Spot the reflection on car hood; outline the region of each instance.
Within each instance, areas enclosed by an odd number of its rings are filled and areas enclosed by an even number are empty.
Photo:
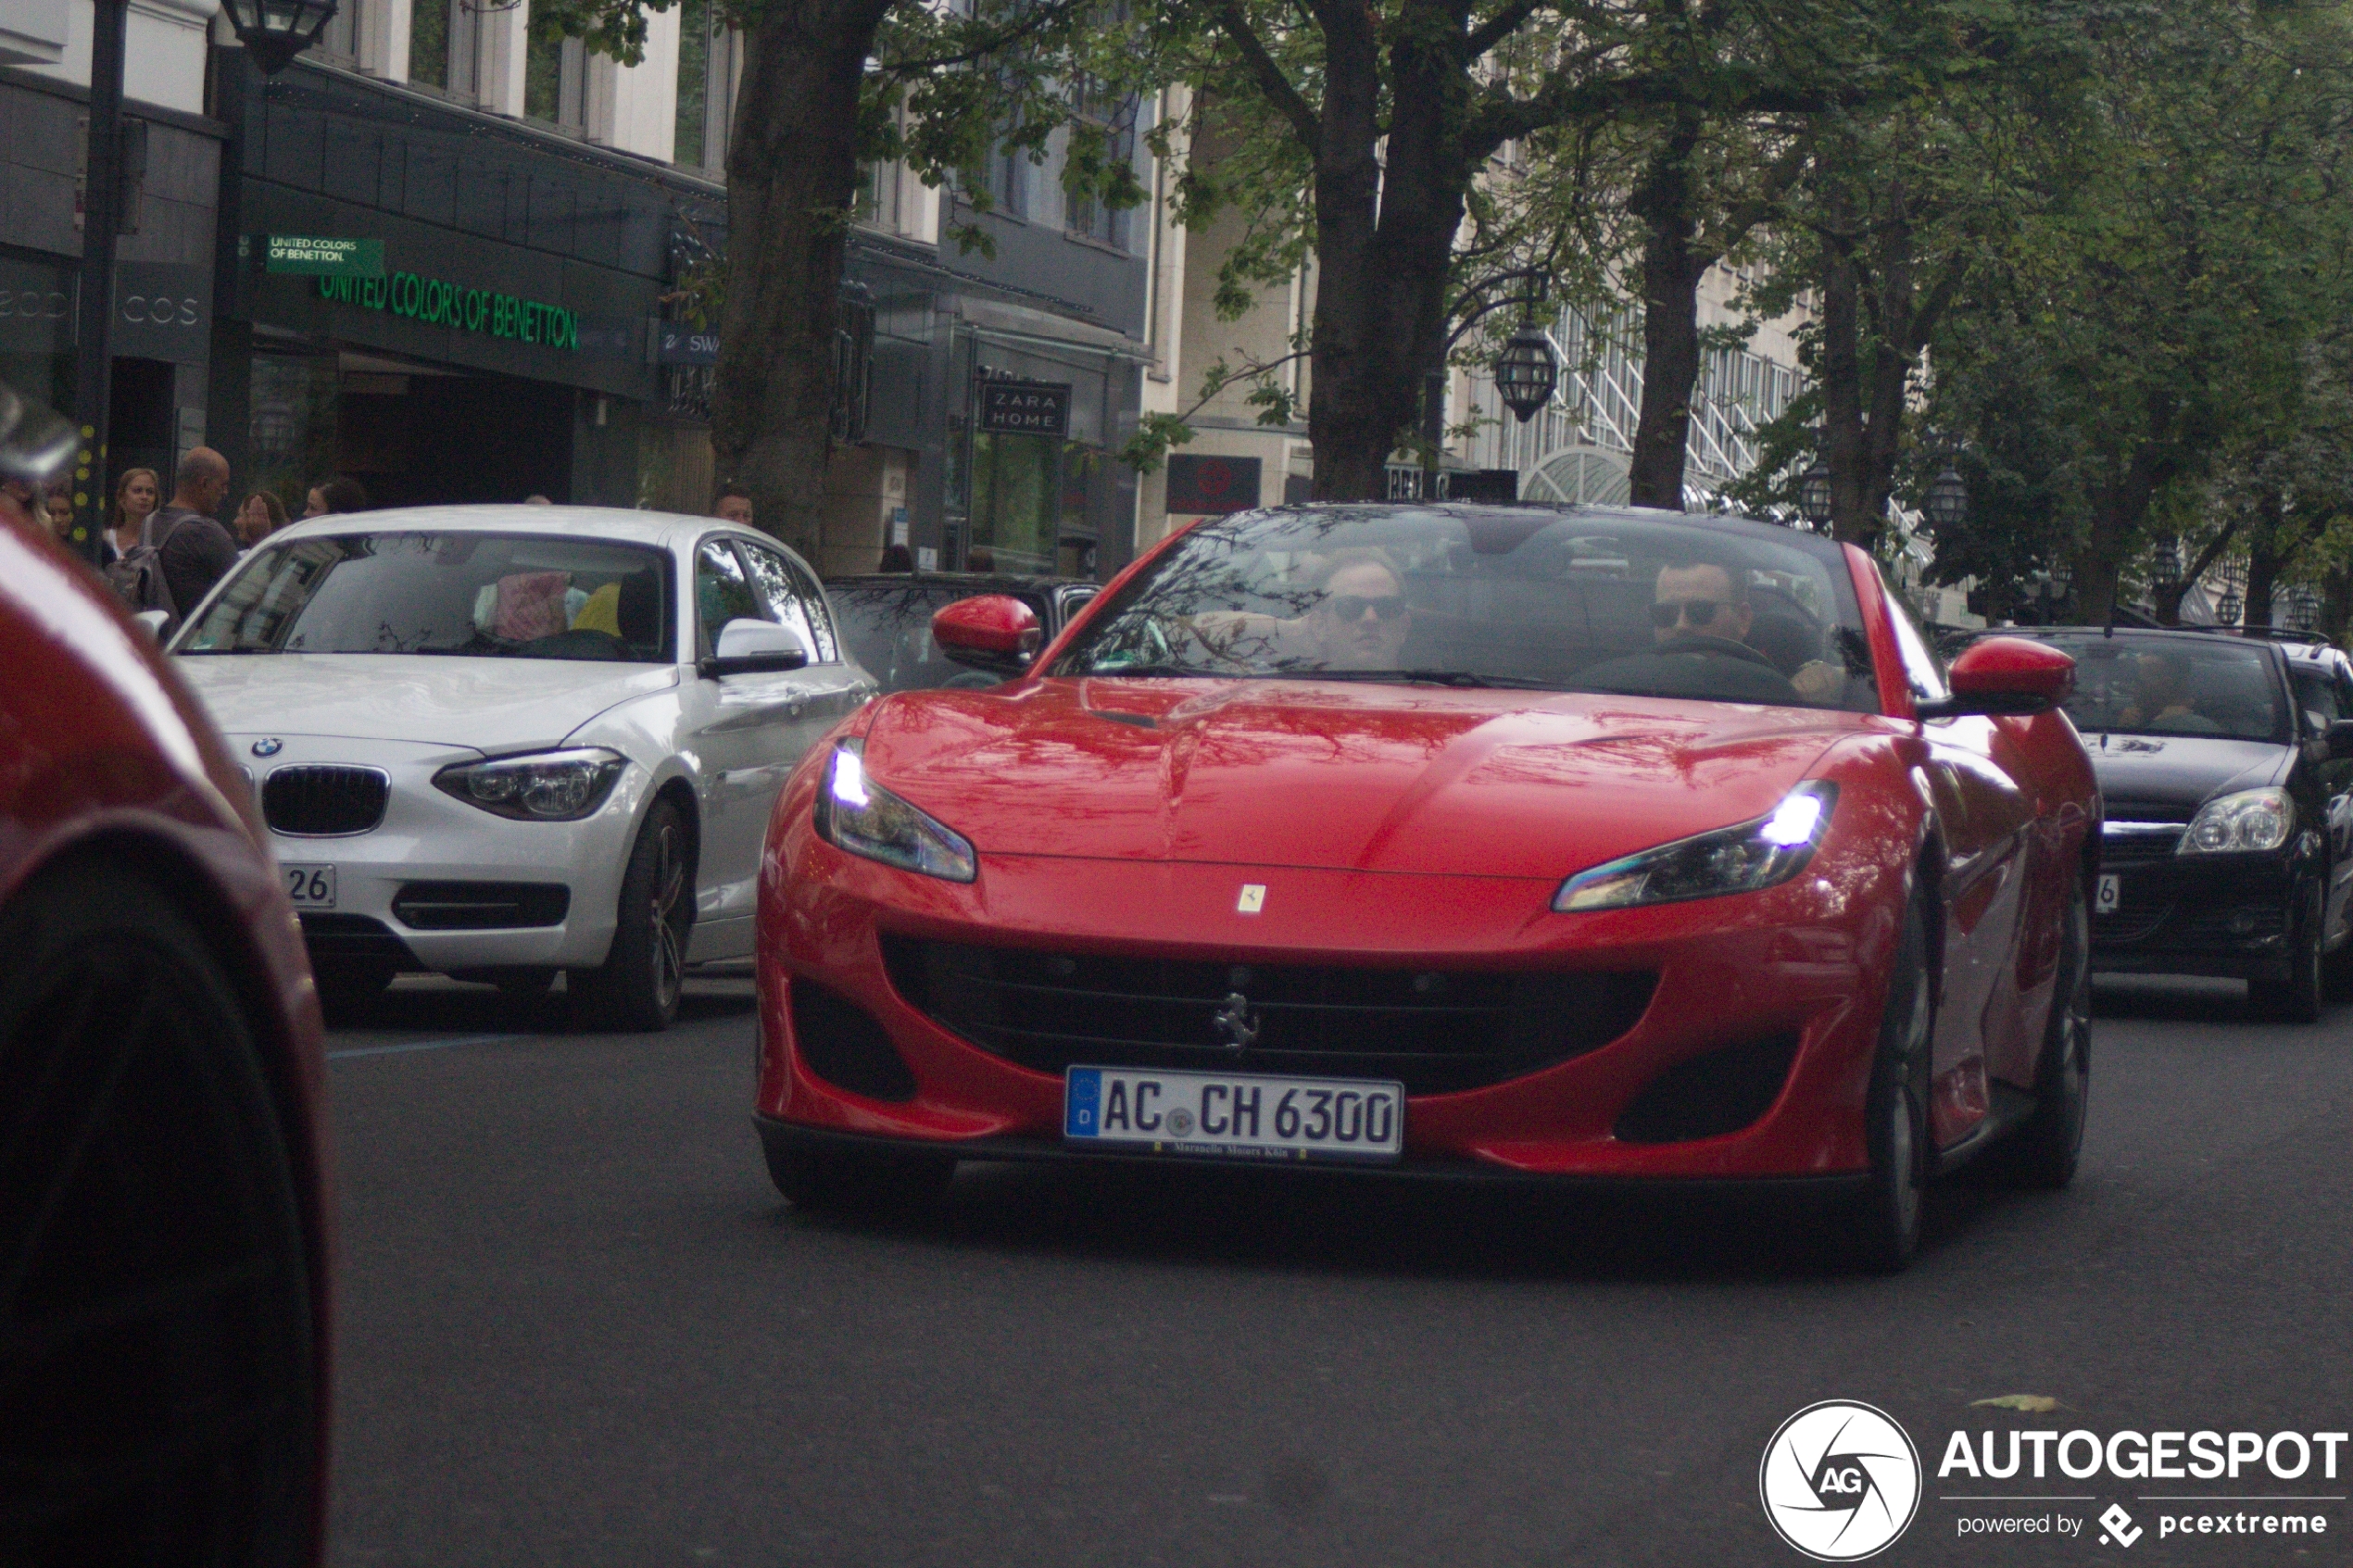
[[[403,655],[272,654],[245,656],[204,655],[175,657],[173,664],[203,699],[220,728],[226,733],[332,736],[462,746],[496,754],[556,746],[584,722],[614,704],[675,684],[675,667],[583,661]]]
[[[2083,736],[2110,821],[2183,820],[2207,798],[2233,790],[2258,788],[2283,783],[2294,757],[2292,748],[2282,744],[2198,735],[2123,734],[2096,732]]]
[[[1005,695],[950,691],[901,694],[879,709],[864,743],[868,773],[970,837],[983,852],[1554,879],[1619,855],[1768,813],[1834,741],[1868,721],[1839,712],[1604,696],[1261,681],[1116,680],[1054,679]]]

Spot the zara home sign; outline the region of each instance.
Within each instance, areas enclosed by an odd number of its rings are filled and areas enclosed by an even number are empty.
[[[1072,384],[1017,381],[988,381],[978,383],[980,397],[977,430],[985,433],[1021,433],[1067,437]]]

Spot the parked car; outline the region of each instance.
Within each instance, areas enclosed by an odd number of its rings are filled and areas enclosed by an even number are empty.
[[[998,676],[958,665],[942,651],[930,632],[933,614],[951,603],[975,596],[1001,595],[1020,600],[1036,615],[1042,638],[1050,640],[1101,590],[1101,583],[1086,579],[985,573],[882,573],[837,577],[826,580],[851,657],[875,679],[884,693],[940,686],[983,686],[998,684]]]
[[[1206,521],[1158,547],[1033,659],[1034,611],[1000,595],[959,601],[933,618],[940,646],[1010,685],[897,694],[853,714],[796,773],[777,807],[761,892],[759,1126],[777,1186],[800,1205],[900,1203],[937,1189],[959,1160],[1220,1160],[1552,1182],[1752,1183],[1835,1204],[1856,1253],[1881,1268],[1910,1257],[1930,1177],[1984,1153],[2032,1185],[2063,1185],[2076,1170],[2088,1096],[2087,909],[2100,811],[2088,758],[2057,705],[2070,691],[2070,659],[2034,642],[1989,640],[1945,669],[1861,551],[1766,524],[1626,509],[1371,505],[1279,508]]]
[[[2077,659],[2080,681],[2066,709],[2086,741],[2107,805],[2101,872],[2095,897],[2093,958],[2095,970],[2226,976],[2247,980],[2251,1003],[2270,1016],[2309,1022],[2321,1016],[2330,954],[2349,960],[2348,891],[2353,885],[2353,671],[2333,648],[2209,631],[2060,628],[2031,633]]]
[[[97,577],[57,549],[46,524],[0,497],[0,1543],[11,1564],[323,1562],[333,1239],[318,1014],[298,935],[245,784],[195,700]],[[19,442],[26,407],[0,387],[0,470],[37,478]]]
[[[326,516],[272,534],[190,617],[170,647],[248,769],[330,1009],[350,1008],[381,991],[399,971],[436,971],[536,993],[562,971],[587,1017],[635,1030],[661,1029],[674,1017],[686,966],[749,953],[757,867],[766,817],[784,779],[813,742],[873,695],[874,684],[844,653],[825,596],[807,566],[772,538],[712,520],[580,507],[457,507]]]

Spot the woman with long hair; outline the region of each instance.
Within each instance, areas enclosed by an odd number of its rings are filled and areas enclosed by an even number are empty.
[[[121,474],[108,523],[108,560],[117,559],[141,542],[146,521],[163,502],[159,480],[155,470],[135,467]]]

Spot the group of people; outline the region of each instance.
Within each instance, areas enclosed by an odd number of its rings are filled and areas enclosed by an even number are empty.
[[[290,521],[283,501],[271,490],[257,490],[241,502],[226,526],[219,520],[232,484],[229,464],[218,451],[201,446],[190,450],[178,463],[168,499],[157,470],[140,466],[120,475],[100,538],[97,565],[132,610],[162,608],[174,618],[195,605],[240,557]],[[353,479],[334,475],[307,490],[305,518],[366,509],[371,502],[364,489]],[[41,495],[42,510],[59,541],[72,547],[76,510],[69,484],[50,484]]]

